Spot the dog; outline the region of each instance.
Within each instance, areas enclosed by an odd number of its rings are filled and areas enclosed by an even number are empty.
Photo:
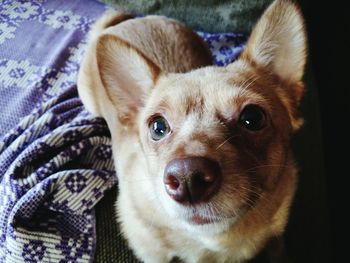
[[[304,92],[303,76],[307,52],[307,40],[301,11],[292,0],[275,0],[265,11],[253,29],[244,51],[238,59],[225,67],[210,66],[210,55],[205,44],[191,31],[177,21],[155,16],[135,19],[123,13],[109,14],[99,21],[92,32],[89,46],[78,77],[78,90],[83,103],[89,111],[105,119],[111,132],[113,153],[118,179],[119,194],[117,202],[118,219],[124,235],[137,257],[144,262],[169,262],[175,259],[184,262],[244,262],[254,257],[272,240],[283,235],[297,183],[297,167],[290,148],[291,137],[301,127],[303,120],[298,108]]]

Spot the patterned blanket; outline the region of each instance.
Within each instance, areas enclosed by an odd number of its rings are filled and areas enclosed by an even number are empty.
[[[62,0],[58,1],[40,0],[25,1],[17,0],[0,0],[0,262],[92,262],[95,246],[95,221],[94,206],[117,181],[111,156],[110,135],[106,125],[102,119],[91,116],[84,108],[78,96],[76,86],[76,77],[86,44],[86,35],[91,25],[108,7],[94,0]],[[218,65],[224,65],[234,60],[242,50],[246,39],[246,35],[233,33],[213,34],[198,32],[208,43],[213,53],[213,61]]]

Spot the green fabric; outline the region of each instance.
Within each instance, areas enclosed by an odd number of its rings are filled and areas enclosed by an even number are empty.
[[[196,30],[207,32],[249,32],[267,5],[273,1],[271,0],[205,0],[144,0],[134,1],[124,0],[103,0],[103,1],[118,9],[133,12],[139,14],[158,14],[177,19],[183,22],[190,27]]]

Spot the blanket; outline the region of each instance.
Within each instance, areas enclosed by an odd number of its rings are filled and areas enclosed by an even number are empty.
[[[103,119],[91,115],[86,111],[77,94],[76,81],[79,65],[85,50],[87,33],[94,22],[108,7],[96,0],[62,0],[58,1],[40,0],[27,1],[17,0],[0,0],[0,262],[92,262],[96,245],[95,206],[108,190],[117,183],[110,144],[110,134]],[[213,62],[221,67],[236,59],[244,47],[247,35],[239,33],[213,33],[197,32],[208,44],[213,53]]]

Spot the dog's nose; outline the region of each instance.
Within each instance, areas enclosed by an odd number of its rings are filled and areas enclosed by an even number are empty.
[[[182,204],[193,204],[209,200],[220,188],[222,179],[221,170],[218,162],[204,157],[188,157],[184,158],[174,159],[167,164],[164,175],[164,182],[166,191],[171,198]]]

